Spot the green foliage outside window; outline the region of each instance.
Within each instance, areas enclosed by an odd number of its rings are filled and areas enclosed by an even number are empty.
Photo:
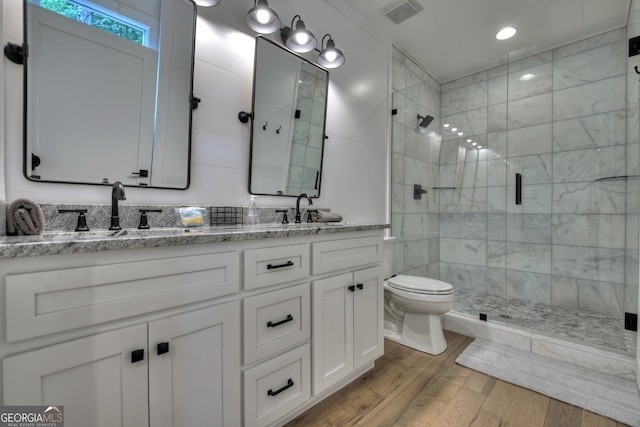
[[[139,29],[105,14],[69,0],[40,0],[39,3],[41,7],[77,21],[84,23],[138,44],[144,45],[144,30]]]

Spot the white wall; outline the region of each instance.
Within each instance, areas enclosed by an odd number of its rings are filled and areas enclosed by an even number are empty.
[[[316,205],[329,208],[343,214],[346,221],[381,222],[387,219],[388,147],[390,131],[390,78],[391,44],[373,37],[324,0],[280,0],[271,4],[279,13],[284,25],[291,21],[294,13],[302,15],[308,28],[315,32],[319,40],[326,33],[330,33],[347,58],[345,66],[330,72],[327,127],[322,194]],[[247,27],[237,24],[235,29],[225,20],[215,19],[225,4],[230,10],[239,6],[228,0],[215,8],[200,11],[197,25],[194,94],[203,100],[193,116],[191,187],[186,191],[127,188],[127,204],[194,204],[244,206],[248,201],[249,128],[236,118],[239,111],[250,111],[253,75],[254,36]],[[6,197],[9,201],[25,196],[38,202],[109,203],[112,189],[99,186],[72,185],[29,182],[22,176],[22,67],[5,60],[5,183]],[[17,0],[0,0],[0,5],[4,4],[3,46],[7,41],[22,42],[21,3]],[[294,200],[290,198],[260,196],[258,206],[293,206]],[[236,16],[234,21],[242,22],[245,16]]]

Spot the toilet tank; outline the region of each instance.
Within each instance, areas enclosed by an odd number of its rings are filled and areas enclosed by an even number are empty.
[[[384,278],[386,279],[390,277],[394,274],[393,269],[394,252],[394,248],[396,240],[396,237],[385,237],[383,244],[383,270]]]

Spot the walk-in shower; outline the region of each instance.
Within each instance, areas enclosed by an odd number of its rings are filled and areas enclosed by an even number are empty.
[[[456,292],[453,311],[497,322],[627,354],[635,354],[637,333],[631,331],[638,308],[638,224],[640,201],[640,133],[638,127],[640,94],[632,60],[627,57],[627,27],[558,47],[535,47],[508,55],[498,66],[440,85],[401,52],[394,49],[393,104],[402,113],[393,117],[392,172],[392,233],[398,237],[395,272],[438,278],[454,285]],[[419,135],[414,132],[416,112],[426,110],[436,118],[431,132]],[[427,200],[414,201],[408,195],[414,182],[430,189]]]

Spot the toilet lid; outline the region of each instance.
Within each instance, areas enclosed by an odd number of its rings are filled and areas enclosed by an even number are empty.
[[[453,287],[451,284],[437,280],[423,277],[399,275],[400,276],[395,276],[387,280],[387,283],[391,286],[397,289],[421,294],[444,295],[451,294],[453,291]]]

